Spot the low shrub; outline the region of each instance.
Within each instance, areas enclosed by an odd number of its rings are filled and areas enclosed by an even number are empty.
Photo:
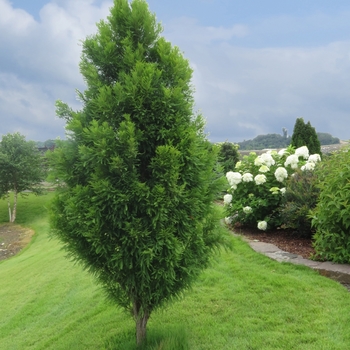
[[[313,228],[311,226],[310,210],[315,208],[319,194],[319,188],[317,187],[318,177],[314,171],[297,169],[293,176],[289,177],[286,184],[286,190],[284,195],[282,198],[282,202],[280,210],[281,220],[285,228],[292,228],[299,237],[311,238],[314,232]]]
[[[312,224],[316,231],[314,238],[314,246],[316,253],[316,257],[322,259],[339,263],[350,263],[350,148],[346,148],[333,154],[325,160],[319,170],[321,177],[319,185],[320,190],[319,199],[316,207],[312,212]]]

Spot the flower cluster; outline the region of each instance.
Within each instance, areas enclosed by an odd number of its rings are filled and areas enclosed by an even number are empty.
[[[254,177],[254,182],[255,180],[256,185],[260,185],[266,182],[267,179],[265,175],[263,174],[259,174]]]
[[[227,171],[226,177],[228,181],[231,186],[232,189],[236,189],[238,184],[242,181],[242,176],[239,172],[235,172],[229,171],[228,173]]]
[[[301,170],[303,171],[307,170],[308,171],[313,171],[315,167],[317,162],[321,161],[321,158],[319,154],[314,154],[309,156],[306,163],[302,166],[301,165]]]
[[[283,167],[278,167],[275,172],[274,174],[276,178],[277,181],[282,182],[283,182],[286,178],[287,180],[288,174],[287,170]]]
[[[292,146],[278,152],[274,151],[269,151],[258,156],[253,152],[246,156],[236,164],[235,171],[230,171],[225,175],[230,186],[228,193],[224,196],[224,200],[227,216],[232,223],[239,222],[243,225],[248,226],[257,227],[262,230],[277,227],[281,225],[281,219],[278,213],[278,208],[281,204],[283,196],[286,190],[286,180],[299,168],[302,170],[313,170],[317,164],[321,159],[318,154],[310,155],[307,147],[303,146],[295,150]]]
[[[267,222],[265,221],[259,221],[257,226],[258,228],[258,229],[262,230],[266,230],[267,228]]]

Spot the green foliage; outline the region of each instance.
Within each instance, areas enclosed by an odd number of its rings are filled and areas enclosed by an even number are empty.
[[[305,237],[311,238],[314,231],[311,226],[310,210],[315,208],[319,194],[319,190],[317,186],[318,178],[315,171],[307,170],[302,171],[298,168],[293,176],[289,177],[286,184],[286,191],[283,197],[280,212],[281,217],[284,227],[293,229],[297,235]]]
[[[333,154],[325,160],[321,169],[320,194],[318,203],[312,215],[312,223],[316,230],[314,237],[314,245],[317,257],[323,259],[340,263],[350,263],[350,166],[350,148],[348,147]]]
[[[306,145],[308,147],[310,154],[321,154],[321,145],[314,127],[312,127],[309,121],[306,125],[303,118],[297,118],[294,128],[293,133],[291,140],[291,145],[296,148]]]
[[[16,216],[17,194],[25,195],[23,191],[28,190],[37,194],[41,193],[40,183],[42,182],[45,177],[45,169],[43,165],[43,160],[37,149],[35,142],[31,141],[26,141],[24,136],[18,133],[4,135],[0,143],[0,196],[8,200],[9,212],[9,221],[14,223]],[[11,206],[9,194],[10,190],[14,192],[12,211],[10,209]]]
[[[191,85],[192,70],[180,51],[160,36],[161,28],[144,0],[115,0],[108,20],[98,23],[98,33],[83,41],[83,52],[80,68],[88,89],[79,94],[83,104],[82,110],[75,112],[59,100],[57,104],[57,114],[66,119],[70,140],[53,152],[51,159],[55,177],[61,181],[61,188],[53,203],[51,219],[53,234],[61,240],[72,257],[93,273],[111,299],[132,313],[136,323],[138,344],[144,339],[147,321],[152,311],[180,295],[209,263],[212,252],[225,240],[217,229],[218,219],[213,209],[213,199],[221,186],[213,170],[218,156],[204,134],[204,123],[201,115],[193,116],[193,91]]]
[[[284,148],[288,146],[289,146],[291,140],[289,136],[288,138],[285,131],[283,135],[275,134],[259,135],[252,140],[246,140],[242,142],[238,142],[238,144],[240,148],[240,150],[256,150],[276,148]]]
[[[230,142],[226,142],[219,144],[219,161],[222,166],[225,173],[233,169],[238,161],[239,161],[239,154],[238,152],[239,146],[236,144]]]

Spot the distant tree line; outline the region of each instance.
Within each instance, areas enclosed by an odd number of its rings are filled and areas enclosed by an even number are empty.
[[[253,139],[251,140],[247,140],[238,143],[240,151],[241,150],[256,150],[272,148],[283,148],[287,147],[290,143],[291,142],[291,138],[289,137],[285,137],[281,135],[277,134],[273,134],[259,135]]]
[[[43,141],[36,141],[36,145],[39,150],[46,150],[55,148],[57,140],[47,139],[49,140]]]
[[[325,145],[338,144],[340,143],[340,139],[336,137],[333,137],[331,134],[327,133],[322,133],[318,132],[317,135],[321,145]]]
[[[290,145],[292,138],[289,136],[284,136],[277,134],[267,134],[265,135],[259,135],[251,140],[246,140],[242,142],[238,142],[239,150],[259,150],[273,148],[284,148]],[[325,145],[336,144],[340,143],[339,138],[334,137],[328,133],[324,133],[316,132],[317,136],[320,143],[320,145]]]

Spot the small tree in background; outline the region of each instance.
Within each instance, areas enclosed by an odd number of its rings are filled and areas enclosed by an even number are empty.
[[[239,152],[238,154],[239,145],[229,142],[225,142],[219,145],[219,161],[222,166],[225,173],[234,169],[236,164],[239,160]]]
[[[294,128],[293,133],[291,140],[291,146],[294,146],[296,148],[304,146],[308,147],[310,154],[321,154],[321,147],[315,128],[311,126],[310,120],[306,125],[303,118],[297,118]]]
[[[213,201],[221,185],[214,172],[217,156],[203,132],[204,124],[202,116],[193,116],[193,91],[191,85],[192,71],[180,51],[160,36],[161,28],[144,0],[115,0],[107,21],[98,22],[98,32],[84,41],[80,69],[87,85],[85,92],[79,94],[84,107],[75,113],[65,104],[59,101],[57,105],[57,114],[66,119],[70,139],[52,153],[51,160],[57,177],[63,181],[53,203],[51,221],[53,232],[64,244],[71,256],[90,270],[102,285],[108,296],[118,304],[131,312],[136,322],[136,337],[138,345],[145,339],[147,321],[153,311],[182,293],[208,264],[212,253],[224,240],[218,229],[219,223],[214,211]]]
[[[295,147],[296,148],[306,145],[305,142],[306,135],[305,134],[305,124],[303,118],[297,118],[294,127],[291,141],[291,145]]]
[[[2,197],[7,199],[9,212],[9,221],[14,223],[17,213],[17,202],[18,194],[25,195],[22,191],[29,190],[35,193],[40,193],[40,183],[45,179],[45,173],[41,155],[39,153],[35,142],[31,141],[26,141],[24,136],[18,133],[8,134],[3,136],[0,145],[0,193]],[[14,196],[12,205],[11,207],[10,195],[10,191],[13,191]]]

